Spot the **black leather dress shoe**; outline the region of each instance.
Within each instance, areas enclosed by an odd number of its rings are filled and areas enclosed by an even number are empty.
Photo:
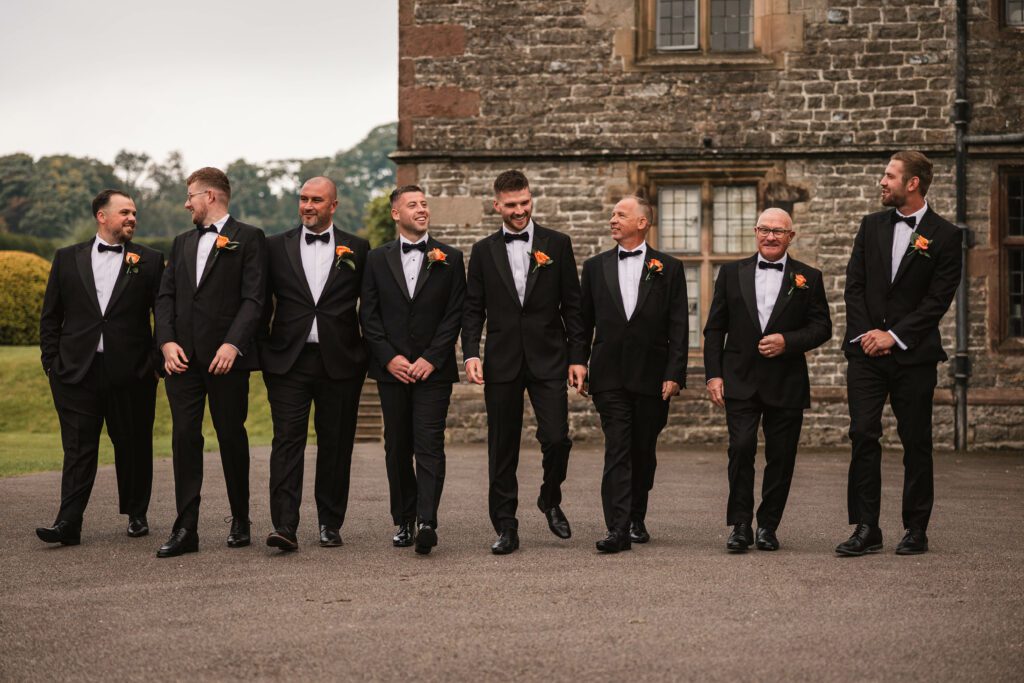
[[[147,519],[145,515],[141,516],[130,516],[129,519],[127,529],[127,535],[130,537],[141,537],[149,534],[149,528]]]
[[[642,544],[650,541],[650,536],[643,521],[634,521],[630,523],[629,533],[630,541],[634,543]]]
[[[514,528],[506,528],[500,532],[499,537],[491,547],[492,553],[498,555],[510,554],[519,548],[519,539],[517,530]]]
[[[924,553],[928,551],[928,540],[924,530],[908,529],[905,535],[896,548],[896,554],[901,555],[914,555]]]
[[[227,540],[227,546],[231,548],[238,548],[250,545],[251,541],[250,533],[251,521],[237,518],[232,518],[231,528]]]
[[[340,534],[340,529],[331,528],[326,525],[320,524],[320,536],[319,545],[322,547],[339,547],[343,545],[342,538]]]
[[[437,533],[431,524],[420,523],[417,530],[414,549],[416,553],[425,555],[430,553],[432,548],[437,545],[438,541]]]
[[[754,544],[754,538],[753,531],[750,524],[741,522],[734,525],[733,530],[727,540],[727,551],[735,553],[745,553],[750,546]]]
[[[568,520],[558,505],[547,509],[541,508],[547,521],[549,528],[553,534],[562,539],[569,539],[571,536],[571,529]],[[538,500],[538,505],[540,508],[540,503]]]
[[[621,530],[610,530],[606,538],[596,542],[596,547],[599,552],[604,553],[616,553],[631,549],[631,544],[630,537],[627,531]]]
[[[883,538],[880,528],[864,524],[858,524],[848,540],[838,545],[835,549],[836,553],[843,556],[859,556],[870,553],[875,553],[881,551],[883,547]]]
[[[392,540],[395,547],[407,547],[413,544],[415,535],[414,528],[414,522],[410,521],[406,521],[399,525],[395,535]]]
[[[66,521],[58,521],[51,527],[45,527],[37,528],[36,533],[39,539],[48,543],[59,543],[63,545],[80,545],[81,527]]]
[[[162,545],[157,552],[157,558],[165,558],[179,556],[185,553],[193,553],[198,551],[198,537],[197,532],[182,528],[173,532],[167,542]]]
[[[767,551],[775,551],[779,549],[780,545],[774,530],[772,529],[758,527],[756,534],[756,545],[757,549]]]
[[[295,535],[285,530],[275,530],[269,534],[266,540],[266,545],[270,547],[274,547],[286,552],[295,551],[298,549],[297,539]]]

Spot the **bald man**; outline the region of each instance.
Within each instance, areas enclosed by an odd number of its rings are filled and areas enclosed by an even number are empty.
[[[757,511],[756,548],[770,552],[780,548],[776,530],[782,518],[791,483],[804,410],[810,407],[809,381],[805,354],[831,338],[832,328],[821,272],[786,255],[795,235],[789,214],[782,209],[770,208],[759,216],[755,230],[758,254],[721,266],[705,328],[704,358],[707,390],[713,404],[725,408],[729,436],[728,457],[729,498],[727,508],[727,524],[734,527],[727,541],[727,551],[744,554],[755,541],[752,525],[754,517],[754,467],[759,423],[765,435],[765,465],[761,503]]]
[[[270,321],[260,347],[264,382],[268,391],[274,431],[270,461],[270,503],[273,528],[265,543],[283,551],[296,551],[303,476],[304,455],[311,404],[315,406],[314,426],[317,439],[315,496],[318,518],[318,541],[321,548],[342,546],[341,530],[347,506],[351,461],[359,400],[367,368],[367,351],[360,332],[357,307],[369,242],[337,229],[332,222],[338,203],[335,183],[325,177],[310,178],[300,189],[299,206],[300,226],[268,239],[268,294],[265,320]]]

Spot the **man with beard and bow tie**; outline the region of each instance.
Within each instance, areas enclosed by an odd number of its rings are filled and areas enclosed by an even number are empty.
[[[92,201],[92,212],[98,229],[94,239],[56,251],[44,297],[40,326],[41,363],[48,376],[60,424],[64,454],[60,507],[53,526],[36,529],[37,536],[44,542],[79,545],[83,518],[96,476],[100,433],[105,423],[113,446],[120,512],[128,516],[127,536],[140,537],[149,533],[147,515],[152,483],[152,437],[155,409],[158,364],[149,320],[164,267],[164,254],[132,242],[136,227],[136,206],[125,192],[105,189]]]
[[[273,317],[266,337],[260,344],[261,364],[275,430],[270,458],[270,508],[274,529],[266,539],[267,545],[291,552],[298,548],[297,532],[310,408],[315,405],[314,427],[317,439],[315,490],[320,547],[342,546],[341,532],[347,507],[352,455],[360,396],[367,368],[367,351],[361,335],[358,318],[358,302],[369,243],[334,226],[333,217],[338,204],[336,184],[327,177],[314,177],[305,182],[298,193],[301,226],[267,239],[268,265],[267,318]]]
[[[830,339],[832,328],[821,272],[789,256],[787,251],[795,236],[789,214],[780,208],[770,208],[761,213],[754,229],[759,253],[721,266],[704,332],[704,357],[707,390],[713,403],[725,408],[729,436],[728,455],[729,492],[726,521],[733,528],[726,545],[729,552],[744,553],[754,542],[754,477],[758,426],[762,427],[765,439],[765,463],[761,504],[757,510],[756,548],[772,552],[780,547],[776,534],[790,490],[804,410],[810,407],[810,387],[805,354]]]
[[[459,381],[454,349],[460,330],[466,286],[463,253],[429,236],[430,212],[423,190],[413,184],[397,188],[390,196],[392,218],[396,224],[399,238],[369,252],[360,302],[360,318],[371,355],[368,375],[377,382],[384,422],[385,454],[393,522],[398,528],[391,542],[397,547],[415,546],[416,553],[429,554],[438,541],[438,511],[445,475],[445,426],[453,384]]]
[[[503,217],[501,230],[475,243],[471,252],[463,326],[462,346],[468,381],[484,385],[488,428],[489,508],[492,525],[499,536],[491,548],[494,554],[508,554],[519,548],[517,475],[523,419],[524,390],[529,394],[537,422],[536,436],[541,445],[543,478],[537,503],[554,535],[565,540],[571,537],[570,525],[561,508],[561,486],[566,476],[571,443],[568,426],[567,384],[582,387],[586,373],[578,275],[570,237],[535,223],[532,218],[533,200],[527,177],[517,170],[502,172],[494,182],[494,209]],[[480,357],[480,341],[486,319],[487,331],[484,362]]]
[[[613,553],[631,549],[631,543],[647,543],[651,539],[645,523],[649,494],[654,482],[657,440],[667,421],[670,400],[685,386],[688,345],[688,313],[686,285],[682,262],[649,246],[645,239],[653,223],[653,209],[645,197],[630,195],[617,202],[610,220],[611,236],[618,246],[585,261],[581,279],[584,338],[589,345],[589,390],[599,414],[605,438],[605,457],[601,491],[607,536],[596,544],[598,552]]]
[[[838,555],[857,556],[880,551],[884,545],[880,524],[882,410],[888,397],[896,422],[903,449],[904,477],[902,508],[903,539],[896,545],[896,555],[915,555],[928,551],[927,529],[934,500],[932,445],[932,407],[937,378],[937,364],[947,359],[938,327],[960,284],[962,258],[960,230],[933,211],[925,199],[933,177],[933,163],[918,151],[904,151],[892,155],[880,181],[882,203],[888,209],[863,217],[847,269],[845,296],[847,329],[842,348],[848,361],[847,382],[852,454],[848,483],[848,522],[856,526],[850,538],[835,548]]]
[[[250,545],[249,494],[249,449],[246,428],[250,371],[258,369],[258,354],[254,341],[262,319],[265,296],[266,249],[264,233],[258,228],[238,221],[228,213],[231,190],[227,176],[217,168],[205,167],[188,176],[185,208],[190,211],[195,229],[175,237],[156,303],[156,335],[167,375],[165,385],[173,422],[172,448],[177,515],[170,538],[158,551],[158,557],[171,557],[198,550],[198,524],[203,472],[203,417],[207,399],[218,440],[232,518],[227,547],[236,548]]]

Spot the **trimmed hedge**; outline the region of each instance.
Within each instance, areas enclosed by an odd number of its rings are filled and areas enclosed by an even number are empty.
[[[39,325],[44,295],[50,269],[50,262],[40,256],[20,251],[0,251],[0,345],[37,345],[39,341]]]
[[[33,253],[38,255],[48,260],[52,260],[53,256],[59,245],[57,240],[42,238],[34,236],[5,233],[0,233],[0,251],[10,250]]]

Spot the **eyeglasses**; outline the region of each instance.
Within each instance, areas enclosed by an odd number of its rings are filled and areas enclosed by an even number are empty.
[[[776,238],[779,239],[793,232],[792,230],[777,228],[770,228],[758,226],[754,228],[758,236],[765,237],[771,235]]]
[[[198,195],[205,194],[210,190],[202,190],[204,191],[200,191],[189,193],[188,193],[186,197],[186,201],[189,201],[192,197]]]

